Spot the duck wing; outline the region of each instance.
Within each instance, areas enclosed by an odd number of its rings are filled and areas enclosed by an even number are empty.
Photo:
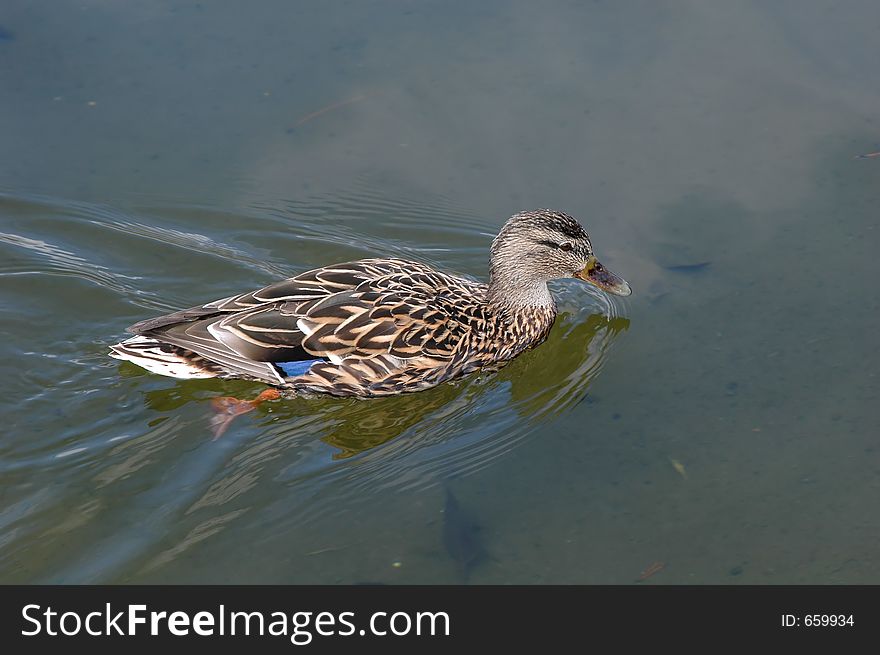
[[[421,263],[392,259],[368,259],[316,269],[254,291],[137,323],[128,330],[191,352],[221,366],[228,375],[253,377],[274,384],[282,383],[287,371],[278,364],[313,361],[337,365],[347,361],[381,357],[382,366],[375,367],[376,375],[387,374],[390,361],[424,358],[448,361],[467,327],[458,319],[463,308],[477,309],[475,298],[483,285],[435,271]]]
[[[465,335],[480,306],[477,298],[482,286],[467,280],[435,271],[415,272],[407,271],[364,282],[352,290],[338,293],[300,308],[301,313],[296,325],[303,335],[301,347],[309,353],[337,362],[345,358],[368,358],[387,355],[404,360],[427,358],[442,360],[451,359],[461,338]]]

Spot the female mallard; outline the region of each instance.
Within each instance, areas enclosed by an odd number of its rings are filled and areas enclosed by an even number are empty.
[[[628,284],[596,261],[588,235],[574,218],[561,212],[543,209],[514,215],[505,224],[491,245],[488,285],[439,271],[421,263],[395,259],[366,259],[319,268],[257,290],[140,322],[128,328],[135,336],[113,346],[111,356],[132,362],[152,372],[178,378],[242,378],[260,381],[295,393],[314,392],[345,396],[374,397],[422,390],[485,366],[498,366],[545,340],[558,310],[546,282],[557,278],[576,277],[610,293],[625,296],[632,292]],[[276,392],[261,397],[279,397]]]

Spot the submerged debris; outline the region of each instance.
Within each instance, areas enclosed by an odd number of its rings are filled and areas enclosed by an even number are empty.
[[[665,562],[659,561],[655,561],[642,571],[636,582],[641,582],[647,579],[663,570],[666,566]]]
[[[305,123],[326,113],[366,99],[368,97],[365,93],[324,107],[318,110],[301,117],[295,124],[295,128]]]
[[[705,262],[665,266],[664,268],[669,271],[680,273],[691,274],[702,272],[712,264],[708,261],[703,261]]]
[[[313,556],[320,555],[325,553],[334,552],[341,550],[347,547],[346,545],[341,545],[339,546],[332,546],[319,549],[311,551],[306,553],[306,556]]]
[[[462,509],[449,487],[446,485],[443,527],[443,540],[445,549],[456,565],[461,583],[466,585],[473,569],[480,564],[488,557],[479,535],[479,528],[466,511]]]
[[[669,460],[672,466],[677,473],[683,477],[681,478],[687,479],[687,474],[685,466],[679,461],[675,459],[670,457]]]

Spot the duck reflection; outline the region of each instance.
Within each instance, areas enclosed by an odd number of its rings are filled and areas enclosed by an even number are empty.
[[[366,400],[319,397],[290,399],[261,405],[254,416],[265,425],[282,426],[289,422],[293,427],[287,436],[299,439],[317,436],[334,449],[333,460],[347,459],[398,439],[417,426],[420,443],[435,442],[454,437],[456,425],[498,416],[499,412],[515,414],[519,429],[560,411],[582,397],[590,383],[599,372],[608,349],[617,335],[628,329],[630,321],[626,318],[581,312],[560,314],[547,340],[537,348],[525,353],[497,372],[482,372],[418,393]],[[240,381],[199,380],[177,382],[171,387],[148,391],[145,404],[157,411],[170,412],[192,402],[203,402],[221,393],[245,397],[258,393],[265,386]],[[298,419],[310,415],[306,431]],[[496,426],[489,423],[480,429],[491,433]],[[247,424],[247,419],[242,419],[239,428]],[[209,435],[207,419],[205,429]]]

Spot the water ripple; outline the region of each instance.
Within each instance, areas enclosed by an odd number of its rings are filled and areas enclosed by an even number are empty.
[[[211,441],[208,430],[209,399],[219,394],[252,395],[262,387],[246,382],[168,380],[106,358],[106,348],[132,320],[255,287],[324,263],[365,256],[390,255],[416,258],[461,273],[484,277],[489,243],[501,220],[486,221],[443,197],[385,197],[366,179],[343,192],[296,199],[245,199],[241,207],[222,209],[201,205],[151,203],[122,208],[0,193],[0,273],[8,336],[0,347],[3,362],[25,362],[20,384],[5,400],[6,433],[0,444],[0,483],[6,491],[0,510],[0,572],[7,581],[96,582],[147,578],[194,551],[222,541],[227,530],[247,528],[275,532],[300,529],[339,506],[360,507],[381,493],[408,493],[484,469],[583,400],[628,323],[626,306],[573,281],[553,284],[561,313],[546,342],[496,373],[476,375],[417,394],[371,400],[316,398],[270,403],[236,422],[223,439]]]

